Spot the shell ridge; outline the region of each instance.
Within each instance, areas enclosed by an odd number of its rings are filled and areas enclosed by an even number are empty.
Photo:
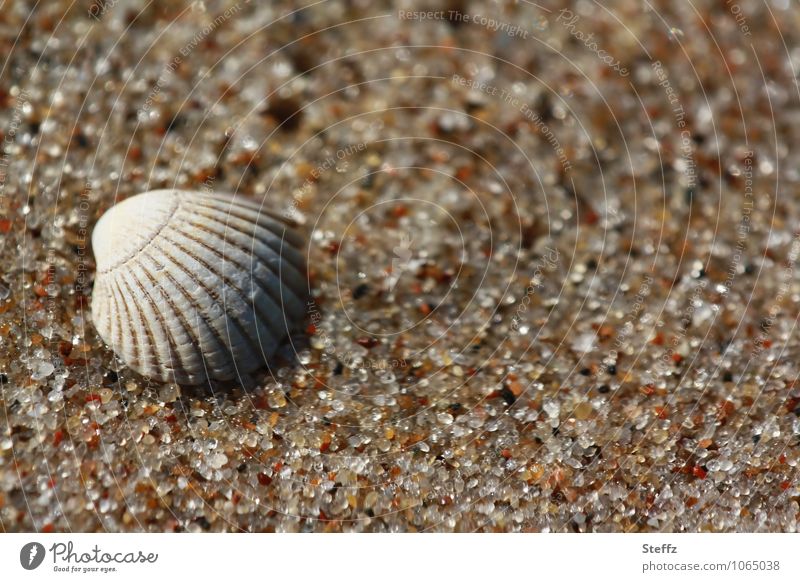
[[[179,372],[183,378],[192,375],[181,351],[175,342],[171,327],[167,323],[165,314],[160,308],[156,308],[155,311],[165,331],[170,347],[170,359],[177,358],[177,367],[172,360],[172,368],[176,378],[176,382]],[[143,275],[147,278],[150,288],[158,291],[159,295],[163,298],[164,303],[169,309],[174,317],[179,321],[181,327],[188,338],[192,341],[192,336],[188,333],[183,321],[178,312],[175,308],[172,300],[163,288],[156,281],[154,276],[147,268],[142,261],[139,266]],[[154,298],[148,292],[151,302],[157,305]]]
[[[243,231],[237,224],[225,223],[218,218],[196,213],[204,219],[204,223],[188,222],[190,226],[214,235],[224,244],[240,251],[249,257],[252,264],[253,255],[281,282],[281,286],[291,291],[300,309],[304,313],[304,301],[307,280],[305,265],[301,255],[292,245],[280,246],[280,239],[272,232],[267,239],[262,235],[260,227],[256,225],[252,232]],[[274,263],[287,263],[287,270],[282,278],[279,274],[278,270],[274,267]],[[248,265],[244,267],[250,270],[252,266]],[[213,226],[219,224],[219,230]]]
[[[225,337],[212,322],[206,312],[206,308],[198,303],[191,291],[184,286],[182,282],[178,281],[171,273],[167,272],[169,279],[181,292],[194,309],[195,313],[199,315],[216,341],[218,346],[229,355],[228,360],[233,361],[235,357],[233,342],[230,341],[230,336],[228,336],[229,341],[225,341]],[[171,264],[189,278],[192,278],[192,273],[170,252],[159,246],[159,250],[168,258]],[[218,304],[220,299],[219,295],[215,290],[211,289],[202,281],[197,281],[197,285],[211,301]],[[200,336],[196,335],[198,342]]]
[[[258,317],[258,322],[263,329],[270,332],[271,338],[262,338],[261,331],[256,327],[255,331],[256,335],[248,334],[251,339],[257,344],[263,358],[266,359],[262,346],[269,340],[273,344],[282,338],[276,336],[275,324],[280,324],[280,321],[275,321],[262,304],[254,299],[250,299],[251,294],[247,294],[243,288],[223,275],[219,275],[227,284],[238,292],[244,304],[248,308],[253,307]],[[267,303],[266,308],[281,312],[281,307],[274,297],[271,289],[265,288],[260,280],[253,276],[251,271],[249,278],[251,289],[256,286],[261,292],[261,298]],[[247,266],[217,250],[204,241],[183,232],[179,235],[205,248],[219,257],[222,261],[226,261],[241,268],[248,269]],[[285,315],[283,319],[284,329],[288,329]],[[284,334],[279,327],[278,332],[283,338]],[[231,244],[230,247],[243,250],[239,247]],[[224,239],[219,239],[224,243]]]
[[[110,288],[109,282],[103,280],[101,285],[95,288],[102,291],[100,295],[102,300],[96,303],[92,302],[92,314],[97,326],[99,333],[104,336],[104,330],[111,339],[109,343],[114,351],[120,351],[122,347],[121,336],[118,331],[120,311],[119,306],[115,296]],[[113,309],[109,305],[113,303]]]
[[[204,206],[219,209],[217,205],[222,204],[229,207],[255,211],[259,215],[268,218],[282,225],[291,226],[291,222],[278,213],[270,210],[255,200],[239,196],[228,197],[222,194],[207,194],[198,198],[198,202],[205,202]]]
[[[297,248],[301,247],[303,243],[302,238],[299,233],[295,230],[281,217],[274,217],[269,213],[265,211],[261,211],[234,203],[225,208],[220,208],[215,205],[210,205],[198,204],[198,207],[203,208],[224,214],[227,217],[232,217],[250,224],[254,224],[271,232],[276,235],[281,232],[286,232],[293,247]]]
[[[121,304],[127,316],[127,321],[131,322],[132,318],[129,307],[122,298],[122,293],[116,276],[113,280],[113,285],[110,285],[119,315],[117,319],[119,324],[120,342],[120,348],[124,355],[128,349],[124,337],[123,331],[126,327],[124,321],[121,316],[122,310],[119,310],[119,304]],[[132,341],[130,348],[132,352],[132,365],[138,366],[141,360],[139,349],[139,344],[138,335],[134,327],[129,325],[127,328],[130,332],[129,336],[131,337]]]
[[[292,292],[292,296],[297,303],[288,307],[285,302],[286,298],[281,292],[281,309],[285,320],[286,316],[286,312],[287,308],[292,309],[293,314],[297,317],[302,317],[306,315],[306,301],[307,297],[306,293],[309,289],[305,288],[302,296],[290,286],[285,287]],[[284,272],[285,262],[278,260],[278,274],[279,280],[283,280],[284,276]],[[282,236],[279,256],[283,256],[283,247],[288,245],[288,248],[292,248]],[[298,272],[299,280],[307,283],[307,279],[306,275]],[[272,270],[271,266],[267,263],[267,267]],[[294,267],[290,263],[289,267]]]
[[[214,341],[218,350],[227,353],[229,359],[233,359],[232,353],[229,347],[224,341],[216,328],[210,322],[200,307],[195,304],[190,292],[178,281],[170,273],[166,273],[165,276],[184,297],[188,302],[194,306],[194,313],[198,323],[197,328],[198,332],[194,332],[194,327],[192,335],[195,339],[198,346],[202,346],[203,342],[199,333],[200,320],[211,337]],[[208,370],[205,356],[201,356],[206,376],[208,377]]]
[[[286,315],[286,311],[287,307],[284,300],[284,295],[285,294],[281,293],[281,302],[280,306],[281,308],[281,312],[283,315],[284,323],[287,327],[287,330],[289,324]],[[279,279],[282,280],[283,272],[283,263],[279,261]],[[305,313],[305,305],[302,305],[302,301],[299,301],[299,297],[298,300],[301,304],[302,313]],[[282,237],[281,242],[281,247],[282,249],[284,240]]]
[[[223,233],[215,232],[223,240],[228,241],[227,232],[230,231],[243,237],[260,243],[269,252],[274,254],[270,259],[286,259],[301,277],[305,268],[305,264],[301,254],[291,243],[284,245],[275,243],[284,240],[285,231],[278,234],[257,224],[247,223],[253,226],[252,233],[241,229],[238,222],[230,221],[227,215],[225,222],[219,217],[199,212],[195,214],[226,229]],[[267,231],[273,236],[272,240],[261,235],[261,231]],[[236,245],[242,250],[249,254],[254,249]],[[190,222],[190,226],[199,226],[194,222]],[[208,225],[198,225],[202,228],[208,228]],[[280,249],[285,249],[285,253],[281,254]],[[188,218],[182,219],[188,222]]]
[[[247,296],[237,283],[233,282],[228,276],[221,272],[218,273],[212,270],[208,264],[200,257],[193,256],[194,259],[210,272],[216,276],[237,295],[242,305],[246,308],[256,305],[249,303]],[[226,303],[223,295],[222,301],[217,300],[217,303],[221,305],[231,319],[239,324],[239,330],[242,334],[243,339],[247,337],[250,341],[259,344],[259,351],[261,351],[259,337],[257,332],[255,336],[247,331],[248,328],[247,321],[243,321],[235,314],[224,308]],[[211,252],[218,256],[224,261],[231,261],[214,249],[210,247],[201,240],[193,238],[185,233],[172,229],[174,233],[191,241],[207,249]],[[189,250],[179,242],[165,235],[165,239],[178,247],[186,254],[190,254]],[[258,358],[259,354],[251,343],[244,342],[251,355]]]
[[[139,316],[148,341],[149,349],[148,351],[151,356],[152,360],[148,376],[155,376],[159,378],[163,378],[162,373],[152,371],[167,368],[166,363],[159,352],[158,343],[150,321],[146,314],[140,310]],[[133,290],[127,277],[123,276],[122,281],[128,289],[131,295],[133,295]],[[137,285],[145,298],[145,301],[150,301],[142,287],[137,280]],[[129,271],[128,275],[135,280],[135,278]]]
[[[200,239],[182,232],[181,234],[190,240],[205,247],[223,260],[228,261],[251,273],[251,277],[259,281],[259,288],[272,299],[276,308],[280,306],[276,299],[280,298],[283,302],[283,292],[276,293],[271,287],[264,287],[259,278],[253,276],[253,269],[251,265],[243,264],[240,260],[227,256]],[[235,241],[224,238],[222,234],[203,225],[192,222],[187,220],[187,224],[212,236],[223,244],[237,250],[246,255],[250,255],[250,249],[243,247]],[[281,291],[285,289],[295,301],[293,306],[293,310],[303,310],[303,302],[301,298],[291,285],[280,284]],[[265,267],[282,281],[288,280],[290,276],[298,280],[302,280],[300,273],[295,270],[291,273],[287,273],[285,278],[278,272],[272,268],[266,260],[261,260]]]
[[[149,305],[150,313],[145,315],[153,315],[163,334],[167,341],[167,345],[164,351],[167,357],[165,358],[163,353],[159,353],[158,345],[162,342],[154,342],[154,351],[158,354],[159,362],[163,364],[156,367],[160,369],[165,369],[167,373],[161,373],[159,378],[168,382],[170,373],[174,376],[176,369],[176,358],[180,363],[180,357],[175,348],[174,342],[168,325],[158,304],[152,296],[149,290],[139,278],[138,272],[133,271],[129,271],[128,274],[140,291],[146,303]],[[148,323],[148,328],[155,336],[154,327]],[[169,359],[169,366],[165,365]]]
[[[168,213],[168,217],[151,238],[151,239],[131,254],[123,258],[118,259],[111,264],[98,270],[99,273],[106,273],[125,265],[134,259],[148,248],[152,243],[169,224],[170,220],[181,207],[182,200],[180,196],[176,196]]]
[[[173,315],[178,321],[185,337],[191,345],[202,346],[202,341],[199,334],[195,332],[191,324],[176,303],[175,298],[171,297],[163,285],[158,284],[156,275],[150,269],[150,264],[141,263],[142,271],[149,280],[152,285],[157,288]],[[180,357],[182,370],[188,375],[193,376],[200,373],[197,369],[197,362],[188,364],[185,358],[181,353]],[[185,291],[174,279],[168,272],[163,275],[191,305],[191,300],[187,295]],[[203,371],[207,370],[204,356],[201,349],[199,359],[203,366]],[[161,264],[161,270],[165,269],[164,263],[158,263],[151,257],[147,257],[152,265]],[[204,321],[206,330],[210,331],[210,326]],[[221,343],[217,345],[221,345],[224,350],[226,348]],[[198,312],[197,307],[194,312]]]
[[[158,362],[158,354],[151,348],[154,344],[154,338],[150,330],[147,322],[142,313],[138,310],[137,314],[138,318],[137,320],[146,336],[149,343],[145,343],[145,337],[140,338],[140,358],[139,365],[141,369],[147,370],[145,375],[150,376],[153,369]],[[127,289],[129,295],[134,296],[133,292],[127,281],[122,277],[120,281],[120,292],[123,285]],[[127,304],[125,304],[131,321],[133,321],[132,312]],[[131,325],[131,330],[135,329],[135,325]],[[138,337],[139,334],[134,332],[134,335]],[[147,350],[148,346],[152,349]]]
[[[227,229],[237,232],[248,238],[257,240],[276,254],[282,245],[276,245],[276,240],[281,240],[294,231],[285,225],[278,223],[279,231],[251,219],[210,207],[203,207],[212,212],[208,213],[197,210],[195,214],[219,224]],[[299,273],[305,269],[305,262],[299,248],[289,241],[286,254],[282,256],[295,266]],[[261,235],[264,230],[273,236],[268,238]],[[252,232],[248,232],[243,225],[247,225]]]
[[[253,354],[252,349],[247,343],[246,339],[248,335],[244,330],[240,321],[234,317],[230,317],[236,328],[238,337],[235,343],[226,322],[226,330],[229,341],[227,342],[220,336],[230,355],[235,372],[238,373],[238,364],[236,355],[234,351],[239,345],[244,345],[246,350]],[[221,277],[212,270],[202,261],[194,256],[183,247],[167,237],[163,235],[162,240],[170,242],[178,248],[185,254],[188,255],[217,277]],[[218,293],[211,290],[203,281],[198,281],[198,284],[212,300],[218,305],[225,304],[220,302],[220,297]],[[158,247],[162,252],[169,256],[177,268],[184,272],[190,279],[192,275],[168,250],[162,247]],[[200,306],[196,306],[200,310],[204,309]]]

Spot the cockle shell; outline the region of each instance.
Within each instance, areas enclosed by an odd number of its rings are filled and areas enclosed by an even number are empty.
[[[281,217],[248,200],[221,194],[172,190],[155,190],[126,199],[108,210],[98,222],[91,237],[97,268],[91,307],[93,322],[99,334],[131,369],[155,379],[187,385],[200,384],[209,380],[228,381],[252,372],[266,364],[289,333],[299,328],[306,315],[307,282],[301,237]]]

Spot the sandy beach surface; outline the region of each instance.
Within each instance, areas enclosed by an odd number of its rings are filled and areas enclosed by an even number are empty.
[[[800,219],[798,92],[800,12],[787,1],[411,2],[172,2],[96,0],[92,3],[5,1],[0,12],[0,531],[178,531],[795,532],[800,514],[800,342],[798,338]],[[296,220],[305,236],[311,294],[305,332],[290,340],[265,373],[223,389],[189,388],[147,380],[126,367],[97,335],[90,314],[95,267],[90,240],[93,224],[115,201],[158,188],[238,193]]]

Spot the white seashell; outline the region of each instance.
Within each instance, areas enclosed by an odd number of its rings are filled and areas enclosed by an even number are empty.
[[[173,190],[157,190],[131,197],[109,209],[98,222],[91,238],[97,266],[91,309],[95,327],[106,343],[135,371],[161,381],[192,385],[212,380],[227,381],[263,367],[287,335],[298,328],[306,316],[307,283],[301,236],[277,215],[264,210],[256,203],[227,195]]]

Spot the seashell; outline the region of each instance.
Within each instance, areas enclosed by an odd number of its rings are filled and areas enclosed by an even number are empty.
[[[98,222],[91,237],[97,268],[91,308],[95,328],[106,343],[135,371],[161,381],[188,385],[239,378],[266,365],[288,334],[300,328],[306,314],[307,282],[301,236],[281,217],[248,200],[221,194],[172,190],[154,190],[127,199],[108,210]]]

